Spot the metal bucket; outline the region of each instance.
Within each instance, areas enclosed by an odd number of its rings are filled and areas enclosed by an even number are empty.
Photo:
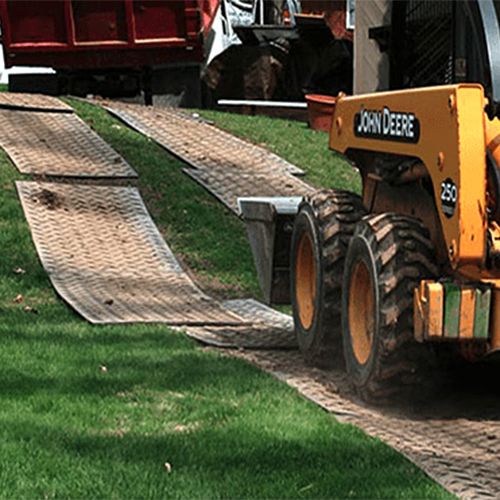
[[[302,197],[254,197],[250,198],[238,198],[239,213],[245,222],[260,284],[267,304],[290,304],[290,250],[294,219],[298,211],[299,206],[302,201]]]

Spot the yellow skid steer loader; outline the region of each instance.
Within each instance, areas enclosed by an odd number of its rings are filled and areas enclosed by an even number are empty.
[[[261,206],[271,207],[266,223],[281,230],[253,240],[254,254],[271,264],[259,278],[267,285],[268,301],[291,301],[298,343],[307,361],[321,365],[331,364],[339,350],[343,351],[347,371],[359,394],[369,402],[383,401],[409,388],[420,388],[442,346],[468,360],[479,360],[500,349],[500,119],[500,25],[495,1],[479,0],[476,11],[481,17],[488,63],[475,82],[401,89],[354,96],[339,96],[334,103],[329,148],[347,156],[359,168],[363,183],[362,197],[345,191],[324,189],[302,199],[288,200],[288,215],[283,200],[241,200],[242,213],[248,222]],[[414,67],[399,76],[399,81],[419,80]],[[290,247],[287,261],[283,259],[283,245]],[[463,8],[470,8],[471,2],[455,2]],[[283,278],[285,268],[289,270],[288,281]],[[289,286],[290,294],[286,297],[282,290]],[[467,63],[472,68],[473,52]],[[440,8],[448,2],[434,2]],[[283,219],[293,213],[293,221]]]

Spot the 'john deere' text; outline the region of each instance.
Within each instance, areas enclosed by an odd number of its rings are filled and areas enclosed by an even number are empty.
[[[393,112],[387,106],[380,110],[367,110],[362,106],[360,112],[355,115],[354,124],[354,134],[358,137],[386,140],[401,142],[417,143],[420,137],[420,123],[413,113],[401,112]]]

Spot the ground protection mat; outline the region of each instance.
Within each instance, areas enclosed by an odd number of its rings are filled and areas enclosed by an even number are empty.
[[[183,271],[152,221],[137,189],[126,187],[64,184],[60,183],[18,181],[16,187],[42,264],[59,295],[87,320],[93,323],[161,322],[171,325],[243,325],[247,322],[200,291]]]
[[[134,178],[138,176],[125,160],[79,118],[74,113],[57,113],[8,109],[0,107],[0,145],[6,152],[21,173],[54,176]],[[25,95],[15,94],[15,102],[21,102]]]
[[[250,196],[301,196],[311,191],[312,187],[293,175],[304,172],[264,148],[237,137],[214,126],[172,108],[155,108],[119,103],[108,103],[104,105],[108,111],[136,130],[151,138],[192,167],[183,171],[208,190],[234,212],[238,213],[236,198]]]
[[[444,390],[429,397],[423,409],[415,410],[407,407],[386,409],[366,407],[355,398],[345,370],[336,362],[337,368],[330,370],[321,370],[306,365],[298,351],[239,349],[225,352],[253,363],[298,390],[306,397],[334,415],[342,422],[350,423],[362,429],[371,436],[381,439],[421,468],[431,477],[444,487],[462,499],[500,499],[500,479],[498,475],[500,468],[500,407],[497,393],[490,395],[474,389],[461,393],[455,390]],[[496,380],[492,380],[490,385],[496,384]]]
[[[242,170],[266,172],[276,170],[296,175],[303,175],[304,171],[262,147],[218,128],[208,121],[175,108],[163,107],[153,107],[134,104],[128,104],[114,101],[104,103],[105,109],[136,130],[150,138],[196,168],[207,168],[216,166],[221,156],[226,159],[234,152],[233,161],[239,163]]]
[[[231,326],[221,327],[217,326],[189,327],[185,330],[188,336],[208,345],[223,348],[254,349],[297,349],[297,344],[295,336],[293,319],[289,316],[281,313],[253,299],[241,299],[223,302],[223,307],[234,312],[252,324],[248,326]]]
[[[186,168],[182,170],[210,192],[232,211],[239,216],[239,211],[237,202],[238,198],[251,197],[288,197],[303,196],[314,191],[314,188],[299,179],[287,174],[281,175],[273,173],[263,174],[246,174],[234,169],[217,168],[211,169],[190,169]]]
[[[0,108],[24,110],[29,111],[41,111],[52,112],[73,113],[73,109],[71,107],[55,97],[39,94],[20,93],[0,92]]]

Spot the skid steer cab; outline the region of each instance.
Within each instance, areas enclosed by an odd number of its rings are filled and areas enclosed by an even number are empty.
[[[303,198],[275,202],[271,199],[242,199],[239,204],[248,229],[261,282],[268,302],[292,303],[298,345],[306,359],[316,365],[327,366],[339,360],[338,353],[342,351],[349,376],[361,396],[368,401],[377,402],[421,386],[442,350],[470,360],[480,359],[500,349],[500,120],[487,117],[484,89],[478,84],[461,84],[336,98],[330,134],[330,149],[344,154],[359,168],[363,183],[362,196],[333,189],[323,189]]]

